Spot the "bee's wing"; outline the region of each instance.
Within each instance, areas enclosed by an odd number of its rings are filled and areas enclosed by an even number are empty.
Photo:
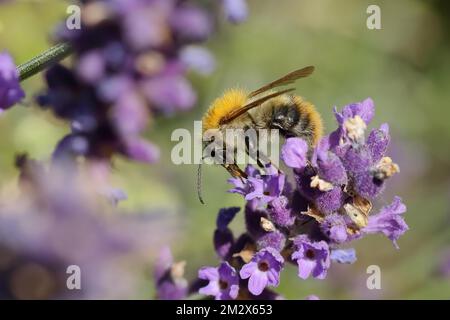
[[[249,96],[250,98],[279,86],[281,86],[293,83],[297,79],[309,76],[314,70],[314,66],[309,66],[293,71],[282,77],[256,90],[250,93]]]
[[[251,102],[248,104],[238,109],[236,109],[229,113],[220,120],[220,124],[222,125],[228,123],[251,109],[260,105],[266,101],[271,99],[275,97],[286,93],[295,90],[294,88],[289,88],[291,89],[286,89],[281,91],[272,93],[268,95]]]

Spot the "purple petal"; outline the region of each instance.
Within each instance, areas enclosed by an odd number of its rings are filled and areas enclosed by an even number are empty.
[[[248,288],[251,293],[255,295],[260,295],[266,286],[267,286],[268,282],[267,274],[258,270],[257,271],[253,273],[250,277],[248,285]]]
[[[240,208],[238,207],[231,207],[227,208],[223,208],[219,211],[216,223],[217,228],[219,229],[223,229],[227,228],[229,224],[240,210]]]
[[[376,163],[385,155],[390,139],[388,125],[384,124],[379,128],[381,129],[376,129],[372,130],[367,139],[367,146],[371,153],[372,159],[372,163]]]
[[[298,264],[298,276],[303,279],[307,279],[309,277],[313,270],[316,266],[316,262],[312,260],[299,259],[297,262]]]
[[[307,163],[307,157],[308,145],[303,139],[299,138],[288,138],[282,148],[281,152],[281,156],[282,160],[286,163],[286,165],[292,168],[301,169],[305,167]]]
[[[357,260],[356,255],[355,249],[351,248],[349,249],[335,249],[331,251],[330,258],[332,261],[345,264],[352,264]]]
[[[268,284],[269,285],[274,286],[278,286],[280,278],[279,273],[280,272],[275,271],[277,270],[269,269],[266,274],[267,274]]]
[[[240,271],[240,275],[242,279],[246,279],[250,277],[254,272],[258,271],[258,267],[256,262],[249,262],[242,267]]]
[[[394,246],[398,249],[397,241],[399,237],[405,233],[409,228],[404,219],[402,215],[406,210],[406,206],[402,202],[400,197],[395,197],[393,202],[389,205],[382,208],[378,214],[370,216],[368,224],[362,231],[365,233],[382,233],[386,236],[393,242]]]
[[[210,267],[202,267],[198,272],[198,276],[200,279],[209,280],[218,280],[219,278],[219,273],[217,269],[218,268]]]
[[[20,85],[19,80],[19,75],[15,65],[11,56],[5,51],[0,53],[0,112],[4,110],[9,108],[22,99],[25,95],[25,94]]]
[[[199,294],[216,296],[217,295],[219,294],[220,290],[218,281],[211,281],[206,286],[199,289]]]

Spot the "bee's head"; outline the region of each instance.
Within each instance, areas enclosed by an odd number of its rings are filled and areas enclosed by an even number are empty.
[[[299,120],[299,113],[296,107],[292,106],[293,107],[278,108],[277,107],[272,116],[271,123],[271,127],[276,128],[282,131],[287,131],[295,125],[296,125]]]

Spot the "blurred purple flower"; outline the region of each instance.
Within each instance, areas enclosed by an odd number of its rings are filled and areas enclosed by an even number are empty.
[[[171,17],[170,22],[171,26],[175,32],[183,41],[194,42],[202,41],[206,40],[212,31],[212,24],[207,12],[197,7],[190,7],[184,6],[176,9]]]
[[[151,143],[145,140],[138,137],[139,138],[130,138],[125,142],[126,147],[125,154],[129,156],[132,159],[140,162],[151,163],[156,162],[159,158],[159,149]]]
[[[7,276],[15,279],[11,286],[0,286],[0,298],[15,299],[65,299],[74,298],[93,299],[126,298],[135,297],[139,283],[144,279],[148,269],[148,252],[154,247],[168,241],[172,234],[170,225],[167,220],[158,220],[156,211],[152,215],[144,214],[121,214],[116,207],[110,203],[110,196],[105,194],[105,186],[98,175],[94,175],[88,166],[85,174],[64,162],[53,163],[49,169],[38,162],[21,155],[17,160],[20,171],[19,181],[20,193],[14,197],[0,197],[0,246],[2,253],[11,257],[0,269],[0,278]],[[82,274],[81,290],[67,290],[67,268],[73,265],[78,266]],[[164,234],[158,232],[159,228],[164,228]]]
[[[23,98],[25,94],[20,85],[19,80],[19,75],[15,65],[11,56],[5,51],[0,52],[0,113],[4,110],[8,109]]]
[[[174,262],[170,249],[168,247],[164,247],[161,251],[157,261],[155,265],[154,276],[157,292],[157,298],[163,300],[178,300],[186,298],[188,291],[188,283],[184,276],[184,270],[185,262]]]
[[[113,155],[118,153],[135,160],[150,163],[156,161],[158,152],[154,146],[144,141],[142,134],[147,128],[151,118],[170,115],[191,109],[197,101],[197,96],[191,84],[186,78],[187,69],[192,69],[204,74],[210,73],[214,68],[214,58],[207,50],[194,44],[205,41],[214,32],[215,16],[206,4],[167,0],[136,0],[132,1],[102,0],[93,0],[82,4],[82,25],[80,30],[67,30],[65,24],[61,24],[56,32],[57,40],[69,42],[75,50],[73,69],[55,65],[46,72],[47,90],[37,98],[40,106],[51,108],[56,115],[73,123],[73,132],[82,135],[88,141],[89,149],[83,156],[90,158],[110,159]],[[75,155],[69,151],[66,158]],[[68,149],[59,149],[58,154],[63,151]]]
[[[222,0],[224,12],[226,17],[230,22],[235,23],[240,23],[246,20],[248,15],[248,9],[247,5],[246,0]]]
[[[182,49],[180,53],[180,60],[187,68],[192,70],[200,74],[205,75],[209,75],[214,71],[215,67],[215,59],[213,55],[206,49],[199,46],[195,46],[191,45],[193,46],[188,46]]]
[[[176,111],[180,111],[188,109],[196,102],[196,95],[191,86],[183,77],[175,75],[164,75],[150,79],[143,83],[143,87],[146,95],[154,104],[158,111],[169,114],[173,113]]]

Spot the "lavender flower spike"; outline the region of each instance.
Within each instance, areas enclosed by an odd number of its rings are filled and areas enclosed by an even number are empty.
[[[209,284],[201,289],[200,287],[199,293],[201,294],[214,296],[216,300],[225,300],[236,299],[238,294],[239,288],[239,279],[238,275],[233,267],[228,264],[228,262],[223,262],[220,266],[216,268],[212,267],[204,267],[199,270],[199,278],[204,280],[208,280]]]
[[[292,255],[292,260],[297,260],[298,268],[298,276],[303,279],[307,279],[312,274],[313,278],[323,279],[326,277],[327,271],[330,266],[330,253],[328,245],[325,241],[314,242],[309,239],[307,235],[299,235],[294,240],[294,244],[297,249]]]
[[[0,112],[9,108],[19,101],[26,95],[20,86],[19,79],[19,75],[15,65],[11,56],[6,52],[1,52],[0,55]]]
[[[280,273],[283,267],[284,259],[275,249],[268,247],[257,252],[250,262],[246,264],[241,268],[240,273],[241,278],[245,279],[249,278],[248,287],[249,291],[254,295],[260,295],[267,285],[278,286],[279,282]]]

